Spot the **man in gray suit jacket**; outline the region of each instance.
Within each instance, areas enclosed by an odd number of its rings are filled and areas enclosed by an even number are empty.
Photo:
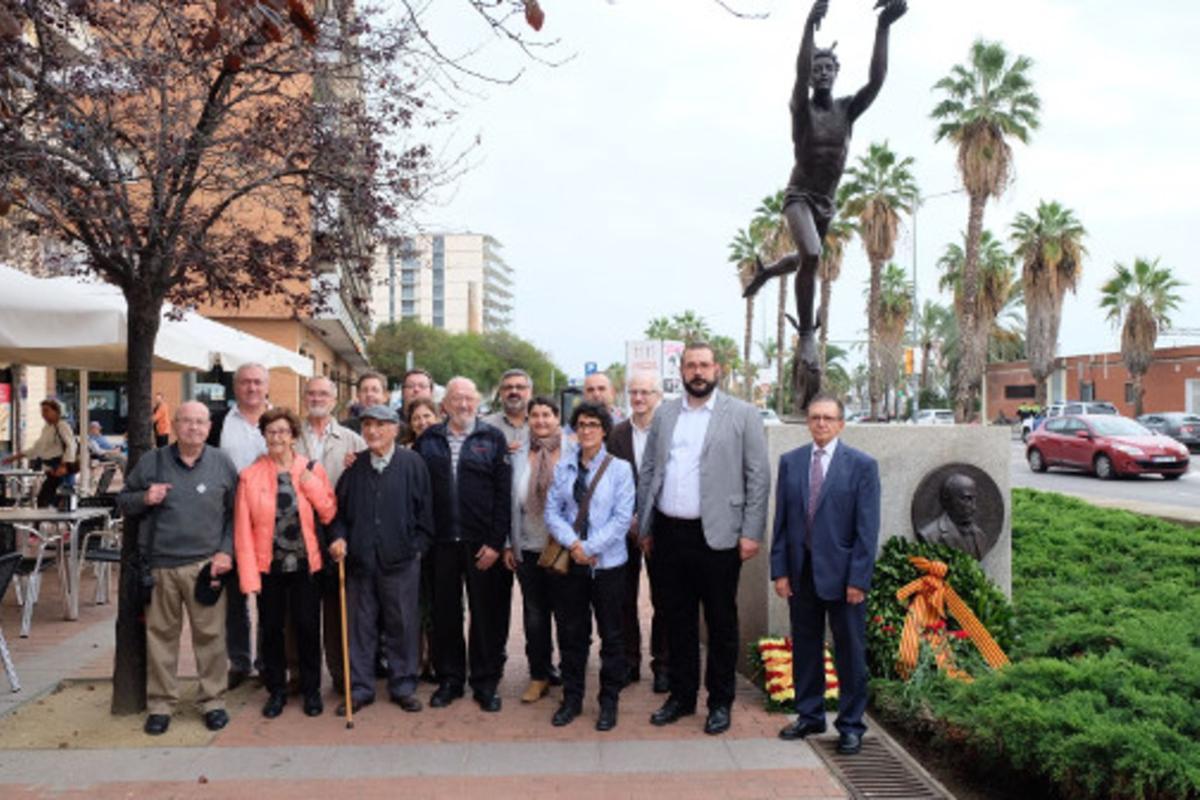
[[[637,505],[640,535],[647,556],[658,561],[669,632],[669,698],[651,717],[652,724],[662,726],[694,713],[699,689],[699,612],[702,605],[708,629],[708,651],[705,675],[709,711],[704,730],[713,735],[729,729],[738,651],[738,614],[736,601],[741,562],[756,555],[764,534],[770,479],[765,436],[760,415],[753,406],[716,391],[719,372],[711,345],[692,342],[683,353],[681,370],[686,396],[662,405],[654,417],[639,472]]]

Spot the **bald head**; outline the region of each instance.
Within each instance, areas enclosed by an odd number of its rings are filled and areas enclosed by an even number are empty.
[[[584,383],[584,396],[587,401],[601,405],[607,409],[611,409],[615,399],[612,384],[606,373],[596,372],[586,377]]]
[[[202,447],[209,434],[211,425],[209,410],[205,404],[197,401],[188,401],[183,403],[178,407],[174,416],[174,426],[177,438],[181,451],[194,453]]]
[[[464,432],[472,426],[478,410],[479,400],[479,393],[475,383],[471,379],[461,376],[456,376],[447,383],[445,396],[443,400],[443,408],[448,418],[449,425],[457,432]]]

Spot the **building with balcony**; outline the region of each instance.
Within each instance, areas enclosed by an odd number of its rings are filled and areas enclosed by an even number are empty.
[[[431,233],[388,241],[377,249],[371,291],[371,317],[375,326],[411,319],[453,333],[473,332],[478,333],[505,330],[511,324],[514,282],[512,269],[498,253],[502,246],[493,236],[475,233]]]

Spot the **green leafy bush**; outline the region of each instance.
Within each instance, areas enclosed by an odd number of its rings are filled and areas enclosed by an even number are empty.
[[[1015,640],[1013,607],[1001,590],[989,580],[976,560],[964,552],[947,547],[893,537],[886,542],[877,561],[868,604],[868,656],[871,675],[876,678],[897,678],[895,663],[908,603],[897,600],[895,592],[922,574],[909,560],[909,556],[919,556],[946,563],[948,568],[946,579],[1006,652],[1011,648]],[[950,617],[947,628],[953,631],[962,627]],[[960,664],[964,668],[974,673],[967,664]]]
[[[1013,500],[1013,578],[1016,633],[1011,666],[966,684],[935,677],[923,697],[917,698],[898,681],[875,681],[876,707],[885,716],[927,734],[983,768],[1032,777],[1063,798],[1198,799],[1200,791],[1200,532],[1151,518],[1096,507],[1058,495],[1016,489]]]

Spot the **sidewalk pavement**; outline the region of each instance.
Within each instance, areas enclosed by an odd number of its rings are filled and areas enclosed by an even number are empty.
[[[622,692],[619,725],[612,733],[595,732],[598,655],[593,645],[584,714],[567,728],[553,728],[548,721],[557,705],[557,689],[538,703],[523,706],[518,699],[527,682],[519,594],[515,591],[507,675],[499,689],[505,705],[499,714],[484,714],[468,697],[447,708],[408,713],[384,701],[360,711],[352,731],[332,711],[338,700],[326,677],[326,714],[306,719],[294,698],[277,720],[265,720],[258,711],[266,694],[260,689],[241,688],[230,702],[231,724],[216,735],[190,729],[202,725],[197,714],[179,714],[163,737],[101,737],[51,749],[0,750],[0,796],[11,799],[41,797],[291,798],[324,794],[358,798],[426,797],[549,798],[630,798],[674,796],[693,798],[845,798],[847,794],[806,742],[781,742],[775,735],[787,718],[763,711],[761,693],[740,677],[731,730],[719,738],[703,735],[703,711],[665,728],[653,728],[647,719],[664,697],[651,693],[648,662],[642,665],[643,680]],[[0,699],[0,727],[27,724],[38,698],[66,679],[105,677],[111,668],[114,607],[84,604],[79,622],[63,622],[55,577],[47,576],[30,639],[15,639],[16,609],[10,597],[1,609],[24,690]],[[140,725],[140,718],[112,718],[113,729]],[[181,671],[195,673],[187,647],[181,657]],[[648,594],[644,586],[642,615],[649,622]],[[21,701],[27,704],[17,716],[3,716]],[[426,702],[432,687],[423,684],[420,694]],[[87,599],[93,586],[88,578],[83,588]],[[108,703],[107,693],[97,693],[96,701]],[[113,745],[134,740],[134,747]]]

